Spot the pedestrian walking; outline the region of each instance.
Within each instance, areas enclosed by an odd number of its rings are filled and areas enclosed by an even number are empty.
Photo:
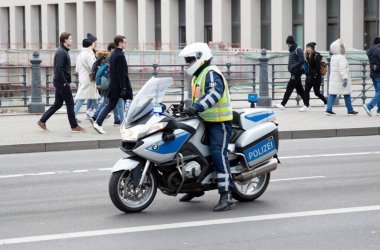
[[[231,209],[236,205],[230,200],[229,193],[234,186],[231,181],[231,177],[227,151],[232,131],[232,108],[228,88],[228,84],[222,73],[215,65],[211,65],[212,54],[207,44],[203,43],[195,43],[185,47],[180,53],[179,56],[184,58],[187,65],[186,71],[188,75],[193,76],[192,85],[193,105],[184,111],[190,116],[194,116],[197,112],[205,123],[208,136],[209,136],[211,157],[214,163],[214,169],[217,174],[218,193],[221,195],[218,203],[214,208],[214,213]],[[186,193],[179,201],[187,202],[196,197],[202,196],[204,192]]]
[[[326,105],[327,101],[323,94],[320,91],[322,81],[321,70],[320,71],[321,66],[322,56],[315,50],[316,42],[311,42],[306,45],[306,51],[305,55],[306,61],[306,66],[305,75],[306,73],[305,90],[304,101],[305,105],[298,110],[301,112],[306,112],[310,111],[310,92],[313,87],[314,94],[323,101],[324,105]]]
[[[281,103],[275,104],[275,108],[276,107],[283,110],[285,107],[294,89],[296,89],[296,91],[301,98],[304,99],[304,89],[302,85],[301,78],[303,71],[304,57],[304,53],[301,47],[299,47],[295,41],[293,36],[288,36],[286,40],[286,44],[288,45],[289,49],[288,70],[291,74],[284,96]]]
[[[114,43],[116,44],[116,48],[113,52],[110,59],[110,65],[109,70],[110,82],[108,92],[106,95],[109,99],[109,101],[106,105],[104,110],[100,113],[98,119],[94,122],[93,126],[96,131],[101,134],[106,134],[102,126],[103,122],[106,117],[116,106],[120,97],[124,100],[131,99],[133,98],[133,93],[128,74],[128,67],[126,59],[123,51],[126,46],[126,37],[118,35],[114,38]]]
[[[329,91],[326,113],[328,115],[333,115],[337,114],[333,112],[332,108],[337,95],[343,95],[344,97],[345,103],[347,110],[348,115],[355,115],[359,112],[354,111],[352,106],[351,99],[351,81],[348,61],[345,56],[346,49],[344,44],[341,39],[338,39],[330,45],[330,51],[332,55],[330,63]]]
[[[100,97],[97,90],[94,79],[92,75],[92,67],[96,59],[95,55],[93,51],[94,46],[94,42],[92,42],[88,39],[84,39],[82,43],[83,47],[77,58],[76,67],[76,71],[79,75],[79,84],[77,92],[75,96],[76,103],[74,109],[76,117],[78,113],[85,100],[92,100],[93,103],[97,103],[97,101]],[[86,113],[90,112],[86,109]]]
[[[88,101],[87,99],[87,110],[86,114],[89,119],[93,114],[93,110],[95,110],[97,108],[98,104],[98,100],[93,100],[89,99]],[[94,35],[90,33],[87,33],[87,39],[93,43],[93,51],[96,56],[97,50],[97,37]]]
[[[46,123],[49,118],[58,110],[61,108],[64,102],[66,103],[67,113],[72,132],[83,132],[86,130],[80,126],[79,127],[75,118],[74,107],[74,101],[72,93],[70,86],[71,80],[71,62],[69,54],[69,49],[72,44],[72,38],[70,33],[64,32],[60,35],[60,45],[57,50],[54,56],[54,73],[53,84],[55,88],[55,101],[53,105],[46,111],[40,119],[37,124],[41,128],[45,131],[47,130]]]
[[[367,55],[369,59],[370,65],[370,76],[372,80],[375,91],[375,96],[372,98],[368,104],[364,104],[363,107],[366,112],[369,116],[372,116],[371,110],[376,106],[377,106],[377,110],[376,115],[380,117],[380,37],[376,37],[374,40],[373,44],[367,51]]]
[[[105,52],[101,52],[97,53],[97,60],[101,60],[99,69],[100,68],[105,66],[109,69],[109,63],[110,57],[112,53],[116,47],[114,42],[108,44],[107,51]],[[123,122],[124,116],[124,102],[120,97],[116,106],[113,110],[114,118],[114,126],[118,126]],[[100,113],[108,102],[109,100],[107,96],[106,95],[108,90],[101,90],[100,92],[103,97],[103,100],[98,107],[90,119],[90,120],[92,124],[96,120]],[[108,70],[104,73],[106,73],[107,78],[109,78],[108,73],[109,75],[109,71]],[[106,118],[108,118],[109,114]]]

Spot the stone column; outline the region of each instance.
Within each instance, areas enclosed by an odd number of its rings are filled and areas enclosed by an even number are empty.
[[[327,5],[326,0],[308,0],[304,2],[305,6],[304,27],[305,35],[305,39],[304,43],[305,45],[310,42],[316,42],[317,44],[316,49],[320,51],[326,51],[327,27]]]
[[[241,49],[248,49],[261,48],[261,2],[260,0],[241,0],[241,11],[240,9],[241,17]]]
[[[153,49],[155,48],[154,44],[155,40],[155,21],[154,16],[155,18],[154,0],[139,0],[138,3],[138,38],[139,48],[142,49]]]
[[[33,52],[33,59],[30,60],[31,64],[32,64],[31,69],[32,74],[31,93],[31,101],[28,106],[28,112],[31,113],[44,113],[45,111],[45,106],[43,102],[42,104],[41,89],[41,69],[40,65],[42,61],[39,57],[39,53],[40,52],[37,51]]]
[[[78,48],[82,47],[81,44],[82,40],[87,37],[86,36],[85,30],[84,19],[86,22],[90,22],[92,20],[85,20],[84,13],[84,5],[83,0],[77,0],[76,11],[77,20],[76,24],[76,28],[77,30],[76,35],[78,42],[79,46]]]
[[[204,42],[204,1],[202,0],[190,0],[192,1],[187,0],[186,3],[186,18],[186,32],[186,38],[187,44],[191,44],[195,42]]]
[[[178,0],[161,0],[161,19],[162,41],[162,50],[170,50],[178,48],[179,38],[179,11]]]
[[[292,0],[271,0],[272,11],[271,12],[271,36],[272,42],[271,46],[273,51],[277,51],[288,50],[286,43],[286,39],[288,35],[292,35]]]
[[[8,8],[0,8],[0,24],[1,22],[0,31],[0,49],[7,49],[8,47],[8,42],[10,41],[10,37],[8,35],[9,14]]]
[[[139,47],[138,44],[138,0],[117,0],[116,5],[117,26],[116,28],[117,34],[124,34],[127,39],[127,49],[136,49]]]
[[[212,3],[212,21],[213,27],[212,32],[213,42],[216,42],[231,43],[231,32],[232,28],[231,23],[231,0],[213,0]]]
[[[359,49],[363,49],[364,41],[364,0],[340,0],[340,29],[341,37],[346,46],[346,49],[351,48]]]
[[[261,52],[261,57],[259,58],[260,64],[260,68],[259,97],[257,105],[260,106],[267,107],[271,107],[271,97],[269,96],[268,75],[268,66],[269,56],[268,58],[266,49],[262,49]]]

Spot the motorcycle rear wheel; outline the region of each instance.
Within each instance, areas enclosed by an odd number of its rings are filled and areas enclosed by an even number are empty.
[[[237,187],[233,190],[232,195],[233,198],[239,201],[244,202],[252,201],[260,197],[265,191],[269,183],[270,177],[270,173],[267,173],[249,180],[244,182],[234,181],[235,187]]]
[[[116,172],[112,173],[109,183],[109,194],[112,201],[115,206],[120,210],[126,213],[134,213],[139,212],[147,208],[151,204],[155,197],[157,190],[157,182],[154,175],[151,170],[147,171],[145,179],[139,192],[133,184],[132,176],[131,171],[123,170]]]

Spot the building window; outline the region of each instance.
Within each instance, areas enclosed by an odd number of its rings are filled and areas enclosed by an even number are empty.
[[[271,48],[271,1],[263,0],[261,0],[261,47],[270,50]]]
[[[373,42],[374,38],[378,35],[379,25],[379,5],[378,0],[365,0],[364,3],[364,49],[368,49]]]
[[[293,6],[292,4],[293,9],[292,13],[293,25],[293,35],[297,44],[303,48],[304,42],[304,0],[293,0]]]
[[[161,0],[155,0],[155,49],[161,49],[161,12]]]
[[[240,0],[235,0],[231,2],[231,21],[232,29],[231,33],[232,35],[231,39],[232,43],[232,47],[240,48],[241,36],[241,29],[240,24],[241,20],[240,9]]]
[[[208,43],[212,41],[212,0],[204,0],[204,22],[205,22],[204,36],[205,42]]]
[[[179,49],[181,49],[185,47],[186,45],[186,4],[185,0],[179,0],[179,40]]]
[[[39,43],[38,45],[41,50],[42,48],[42,19],[41,6],[38,6],[38,15],[39,29],[38,40],[39,38]]]
[[[340,37],[340,0],[327,0],[327,44],[326,48],[330,49],[330,44]]]
[[[59,46],[60,43],[59,38],[60,35],[59,30],[59,6],[60,5],[56,4],[54,6],[55,14],[54,12],[55,16],[55,35],[56,41],[55,39],[56,46]]]

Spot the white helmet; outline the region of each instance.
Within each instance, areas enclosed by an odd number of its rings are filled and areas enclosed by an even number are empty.
[[[192,58],[196,60],[190,67],[186,67],[185,70],[188,75],[193,75],[204,63],[212,58],[212,54],[210,49],[206,43],[193,43],[193,44],[186,46],[179,54],[180,57],[188,58]]]

